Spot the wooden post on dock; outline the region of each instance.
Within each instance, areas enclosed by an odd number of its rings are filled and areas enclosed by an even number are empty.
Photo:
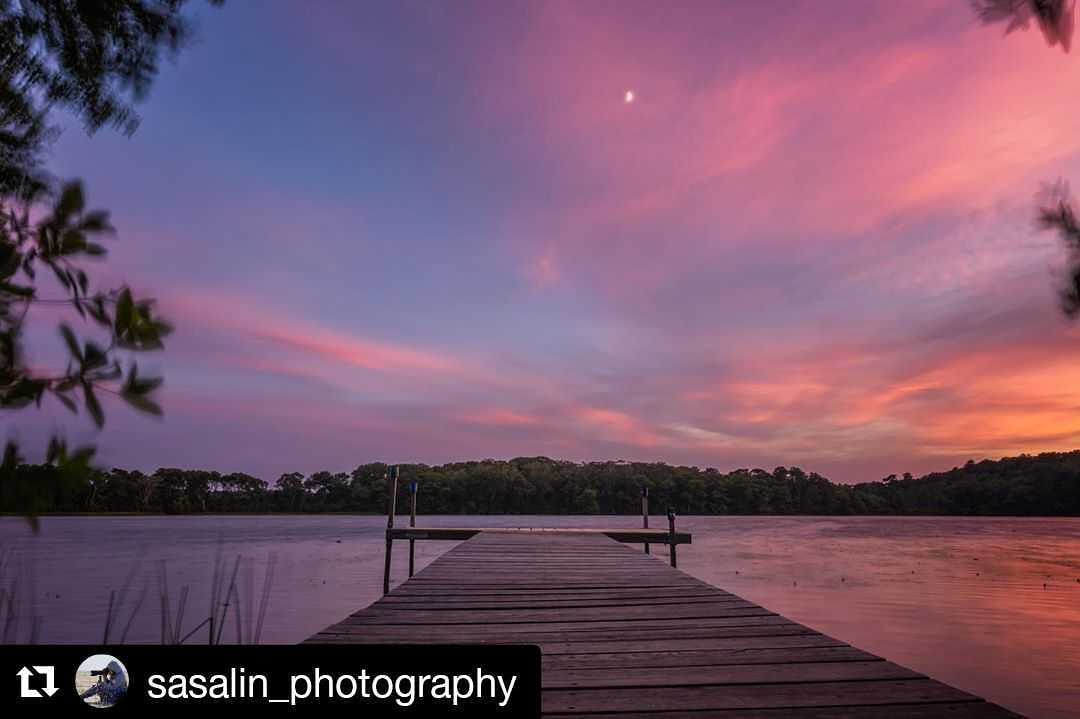
[[[676,548],[675,537],[675,513],[673,508],[669,506],[667,510],[667,514],[669,525],[669,540],[670,564],[672,568],[677,568]]]
[[[410,522],[410,527],[416,527],[416,513],[418,485],[416,481],[409,482],[409,489],[411,497]],[[415,539],[409,538],[409,566],[408,575],[411,579],[414,574],[414,561]]]
[[[396,500],[399,470],[397,466],[392,466],[387,473],[388,506],[387,513],[387,525],[384,570],[383,593],[387,594],[389,590],[390,575],[391,567],[392,533],[396,511]]]
[[[643,529],[649,529],[649,518],[648,501],[649,491],[647,486],[642,486],[641,491],[641,503],[642,511]],[[650,554],[650,546],[647,540],[644,544],[644,551],[646,554]]]

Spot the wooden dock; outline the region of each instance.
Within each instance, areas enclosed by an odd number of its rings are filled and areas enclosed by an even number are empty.
[[[821,634],[681,572],[601,531],[509,531],[468,529],[463,541],[378,601],[307,640],[313,643],[537,643],[543,652],[543,711],[545,716],[645,719],[733,718],[862,719],[885,717],[900,719],[1016,717],[1012,712]],[[436,530],[393,530],[396,539],[429,539]],[[630,541],[664,542],[662,531]]]

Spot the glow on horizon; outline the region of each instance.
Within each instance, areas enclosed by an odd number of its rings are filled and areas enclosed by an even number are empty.
[[[133,139],[68,129],[55,148],[57,175],[85,177],[91,204],[110,207],[120,234],[102,271],[153,293],[179,329],[164,355],[146,358],[165,372],[164,422],[149,422],[116,406],[98,440],[104,462],[123,467],[195,466],[264,474],[350,468],[365,460],[427,461],[543,454],[570,459],[643,459],[722,467],[798,465],[844,482],[950,467],[968,459],[1080,447],[1080,373],[1074,368],[1079,331],[1057,314],[1052,273],[1063,258],[1053,238],[1033,231],[1033,198],[1040,182],[1080,177],[1080,73],[1076,56],[1050,50],[1037,32],[1010,34],[980,26],[960,0],[922,0],[887,6],[853,2],[823,13],[815,3],[792,4],[784,13],[757,3],[684,3],[658,15],[648,2],[499,4],[449,13],[402,4],[315,7],[300,19],[288,3],[268,3],[257,18],[238,2],[199,16],[201,39],[158,79]],[[60,425],[77,438],[93,432],[54,407],[17,416],[16,431],[30,442]],[[51,328],[35,340],[35,362],[59,356]]]

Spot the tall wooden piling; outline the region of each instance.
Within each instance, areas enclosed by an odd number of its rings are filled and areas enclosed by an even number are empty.
[[[669,526],[669,536],[671,541],[668,542],[670,555],[670,564],[672,568],[677,568],[676,543],[674,540],[676,532],[675,531],[675,513],[673,507],[668,507],[667,511],[667,515]]]
[[[418,485],[416,481],[409,482],[409,489],[411,497],[410,520],[410,528],[416,527],[416,513]],[[411,578],[414,574],[414,565],[415,539],[409,538],[409,565],[408,576]]]
[[[387,517],[387,524],[384,569],[383,594],[389,593],[389,589],[391,565],[394,521],[396,510],[396,500],[399,474],[398,467],[394,466],[390,468],[387,474],[387,490],[388,494]]]
[[[649,491],[647,486],[643,486],[641,489],[641,500],[643,529],[649,529],[649,516],[648,501]],[[650,554],[650,546],[647,540],[644,544],[644,551],[646,554]]]

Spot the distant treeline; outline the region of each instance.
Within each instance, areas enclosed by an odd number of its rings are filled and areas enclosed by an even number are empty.
[[[421,514],[623,514],[640,512],[640,488],[649,487],[651,511],[662,514],[669,505],[680,514],[813,514],[1080,515],[1080,454],[1079,450],[979,462],[918,478],[907,475],[853,485],[838,484],[795,467],[779,467],[771,471],[740,469],[729,472],[659,463],[605,462],[577,463],[540,457],[465,462],[433,466],[418,464],[400,465],[398,509],[407,508],[408,483],[418,482]],[[87,512],[206,513],[217,512],[386,512],[386,464],[363,464],[350,473],[284,474],[271,484],[248,474],[162,468],[151,474],[115,469],[74,478],[49,465],[23,465],[0,479],[0,513]]]

